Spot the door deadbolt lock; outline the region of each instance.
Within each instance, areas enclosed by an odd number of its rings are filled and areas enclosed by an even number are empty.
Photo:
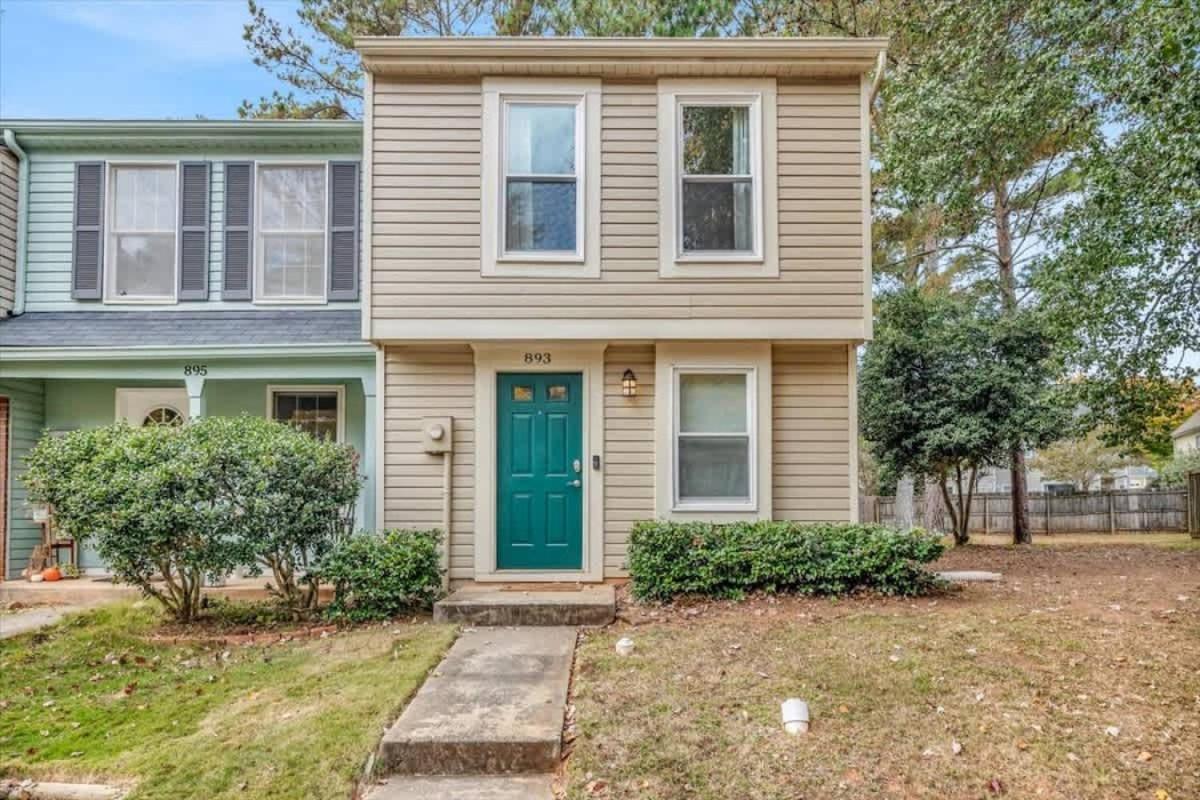
[[[573,469],[576,474],[580,474],[582,466],[580,459],[575,459],[573,462]]]

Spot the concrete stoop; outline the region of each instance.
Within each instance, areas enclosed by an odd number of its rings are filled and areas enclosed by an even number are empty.
[[[379,756],[381,772],[390,775],[456,776],[551,773],[557,768],[561,755],[561,737],[576,635],[575,628],[565,627],[468,629],[464,632],[382,740]]]
[[[610,624],[615,619],[615,592],[613,586],[604,584],[586,585],[573,585],[553,590],[526,590],[511,587],[467,584],[434,605],[434,621],[441,623],[454,623],[477,626],[597,626]]]
[[[552,776],[547,775],[525,776],[484,776],[390,778],[370,793],[370,800],[554,800]]]

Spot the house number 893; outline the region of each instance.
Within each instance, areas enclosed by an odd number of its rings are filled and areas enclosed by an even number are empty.
[[[548,352],[526,352],[524,355],[524,362],[528,364],[550,364],[552,361],[552,355]]]

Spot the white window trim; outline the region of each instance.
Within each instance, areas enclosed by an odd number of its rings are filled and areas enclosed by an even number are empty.
[[[483,82],[481,272],[484,277],[598,278],[600,274],[600,114],[601,82],[597,79],[484,78]],[[577,208],[576,249],[575,253],[505,253],[504,246],[505,123],[508,103],[526,101],[576,103],[576,162]]]
[[[660,276],[664,278],[775,278],[779,276],[777,201],[778,192],[776,82],[772,79],[662,79],[658,83],[659,101],[658,115],[660,165],[659,176],[660,224]],[[722,105],[749,105],[754,208],[754,249],[752,253],[682,252],[682,159],[680,143],[682,128],[682,107],[686,105]]]
[[[295,394],[314,393],[336,393],[337,399],[336,443],[341,443],[345,441],[345,409],[346,387],[341,384],[271,384],[266,387],[266,418],[276,422],[274,406],[274,398],[277,393],[291,393]]]
[[[768,340],[732,342],[699,342],[659,341],[655,347],[654,405],[655,453],[654,477],[655,515],[660,518],[682,521],[726,522],[771,519],[773,511],[773,426],[772,347]],[[727,505],[687,503],[685,507],[676,508],[676,445],[674,440],[677,369],[684,371],[715,369],[753,370],[753,395],[754,399],[752,489],[754,504],[740,504],[734,509]]]
[[[748,512],[757,510],[757,423],[758,409],[756,388],[757,384],[757,372],[754,366],[744,365],[712,366],[708,365],[675,365],[672,370],[671,396],[672,400],[671,441],[672,457],[672,511],[683,512],[703,511],[708,512]],[[680,471],[679,458],[681,377],[691,374],[715,374],[744,375],[746,380],[746,414],[747,432],[737,436],[746,436],[748,440],[749,498],[744,502],[717,500],[687,501],[680,499],[679,482]]]
[[[328,303],[329,263],[329,217],[330,166],[328,160],[288,160],[284,161],[256,160],[254,164],[253,208],[253,303],[257,305],[320,305]],[[261,223],[262,196],[260,175],[263,168],[285,168],[290,167],[323,167],[325,171],[324,196],[322,201],[325,212],[325,221],[322,231],[322,250],[324,257],[320,297],[304,298],[289,297],[279,298],[266,297],[261,294],[264,281],[265,262],[263,256],[263,231]]]
[[[103,254],[104,286],[104,305],[172,305],[178,303],[179,265],[179,245],[181,174],[179,160],[166,160],[143,159],[131,161],[110,161],[105,163]],[[116,258],[109,245],[114,233],[114,226],[116,186],[113,177],[114,170],[119,168],[160,167],[174,166],[176,174],[176,210],[173,253],[172,288],[170,297],[122,297],[112,293],[116,284]]]

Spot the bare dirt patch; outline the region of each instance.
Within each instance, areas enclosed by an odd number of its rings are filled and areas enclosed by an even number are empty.
[[[969,585],[938,596],[913,600],[868,596],[840,599],[754,597],[741,603],[703,601],[654,608],[622,603],[618,624],[586,637],[578,654],[575,697],[578,737],[566,777],[568,797],[687,798],[1033,797],[1164,800],[1200,797],[1200,551],[1139,545],[1028,548],[968,547],[949,551],[937,568],[1001,571],[1002,583]],[[807,698],[814,716],[811,735],[795,738],[782,733],[778,704],[789,695]],[[626,634],[636,641],[634,656],[616,656],[613,643]]]

